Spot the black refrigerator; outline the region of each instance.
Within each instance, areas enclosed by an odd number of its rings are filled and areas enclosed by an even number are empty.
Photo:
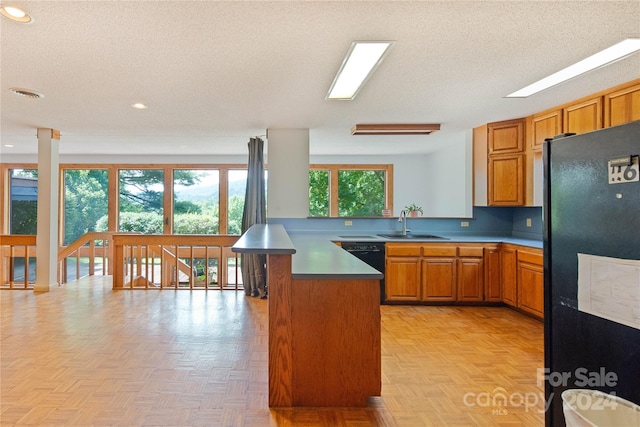
[[[544,228],[545,318],[544,322],[545,368],[543,376],[548,407],[545,426],[565,426],[561,394],[564,390],[573,388],[594,389],[613,394],[640,405],[640,270],[637,266],[640,259],[640,182],[638,178],[638,156],[640,152],[640,120],[630,123],[584,134],[554,138],[545,142],[543,153],[544,163],[544,197],[543,218]]]

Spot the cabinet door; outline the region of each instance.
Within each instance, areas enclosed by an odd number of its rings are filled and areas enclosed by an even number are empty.
[[[456,257],[448,258],[427,257],[422,259],[422,299],[425,301],[456,301]]]
[[[497,248],[484,248],[484,301],[497,302],[502,301],[501,278],[500,279],[501,269],[501,251]]]
[[[519,119],[507,121],[491,123],[487,124],[488,130],[488,151],[489,155],[511,153],[515,153],[524,151],[524,136],[525,120]]]
[[[543,266],[518,261],[518,307],[523,310],[540,317],[543,317],[544,309],[544,300],[543,291],[544,285]]]
[[[489,206],[520,206],[524,205],[524,154],[509,154],[511,155],[491,156],[489,159],[488,176],[489,186]]]
[[[531,138],[532,148],[534,151],[538,151],[542,150],[543,144],[546,138],[551,138],[562,133],[562,110],[553,110],[555,111],[533,115],[531,129],[532,133]]]
[[[603,115],[602,106],[602,97],[597,97],[564,108],[563,121],[564,132],[568,132],[580,134],[600,129],[602,128]]]
[[[636,85],[605,95],[604,100],[604,110],[605,120],[604,127],[610,127],[626,123],[640,119],[640,83]]]
[[[386,301],[418,301],[420,298],[420,267],[419,258],[415,257],[388,257],[386,262],[385,281],[385,287]]]
[[[483,263],[482,258],[459,258],[457,261],[457,301],[483,301],[484,292]]]
[[[502,298],[503,302],[512,306],[517,306],[517,253],[516,249],[508,246],[503,246],[501,250],[501,272]]]

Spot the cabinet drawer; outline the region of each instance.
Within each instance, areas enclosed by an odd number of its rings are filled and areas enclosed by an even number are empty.
[[[518,262],[524,262],[536,265],[543,266],[543,256],[541,252],[532,252],[528,251],[518,250]]]
[[[406,245],[390,244],[386,244],[386,252],[387,256],[420,256],[420,249],[421,249],[419,245]]]
[[[423,256],[446,256],[455,257],[457,249],[455,246],[449,247],[442,247],[432,246],[434,247],[427,246],[423,246]]]
[[[483,257],[483,252],[484,252],[482,247],[459,247],[458,250],[458,256],[461,257]]]

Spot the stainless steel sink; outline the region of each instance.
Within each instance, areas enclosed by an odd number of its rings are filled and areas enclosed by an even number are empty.
[[[378,236],[391,239],[442,239],[447,240],[447,238],[435,235],[429,234],[425,234],[413,233],[409,232],[405,235],[399,234],[400,233],[386,234],[378,234]]]

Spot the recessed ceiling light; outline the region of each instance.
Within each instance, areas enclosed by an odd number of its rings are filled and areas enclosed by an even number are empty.
[[[366,41],[362,42],[354,42],[347,53],[329,89],[326,99],[331,99],[350,100],[354,99],[359,91],[375,69],[382,61],[388,49],[392,43],[387,41]]]
[[[528,86],[510,94],[506,97],[527,97],[573,78],[587,72],[609,64],[626,57],[640,50],[640,38],[630,38],[622,41],[551,75]]]
[[[13,87],[8,90],[17,95],[35,99],[44,98],[44,94],[42,94],[32,90],[24,88]]]
[[[143,103],[135,103],[131,105],[133,108],[143,110],[141,109],[146,109],[149,107]]]
[[[0,14],[16,22],[23,23],[28,23],[32,22],[32,17],[23,10],[16,7],[8,6],[2,6],[0,9]]]
[[[14,146],[13,144],[4,144],[4,147],[11,148],[15,147]]]

